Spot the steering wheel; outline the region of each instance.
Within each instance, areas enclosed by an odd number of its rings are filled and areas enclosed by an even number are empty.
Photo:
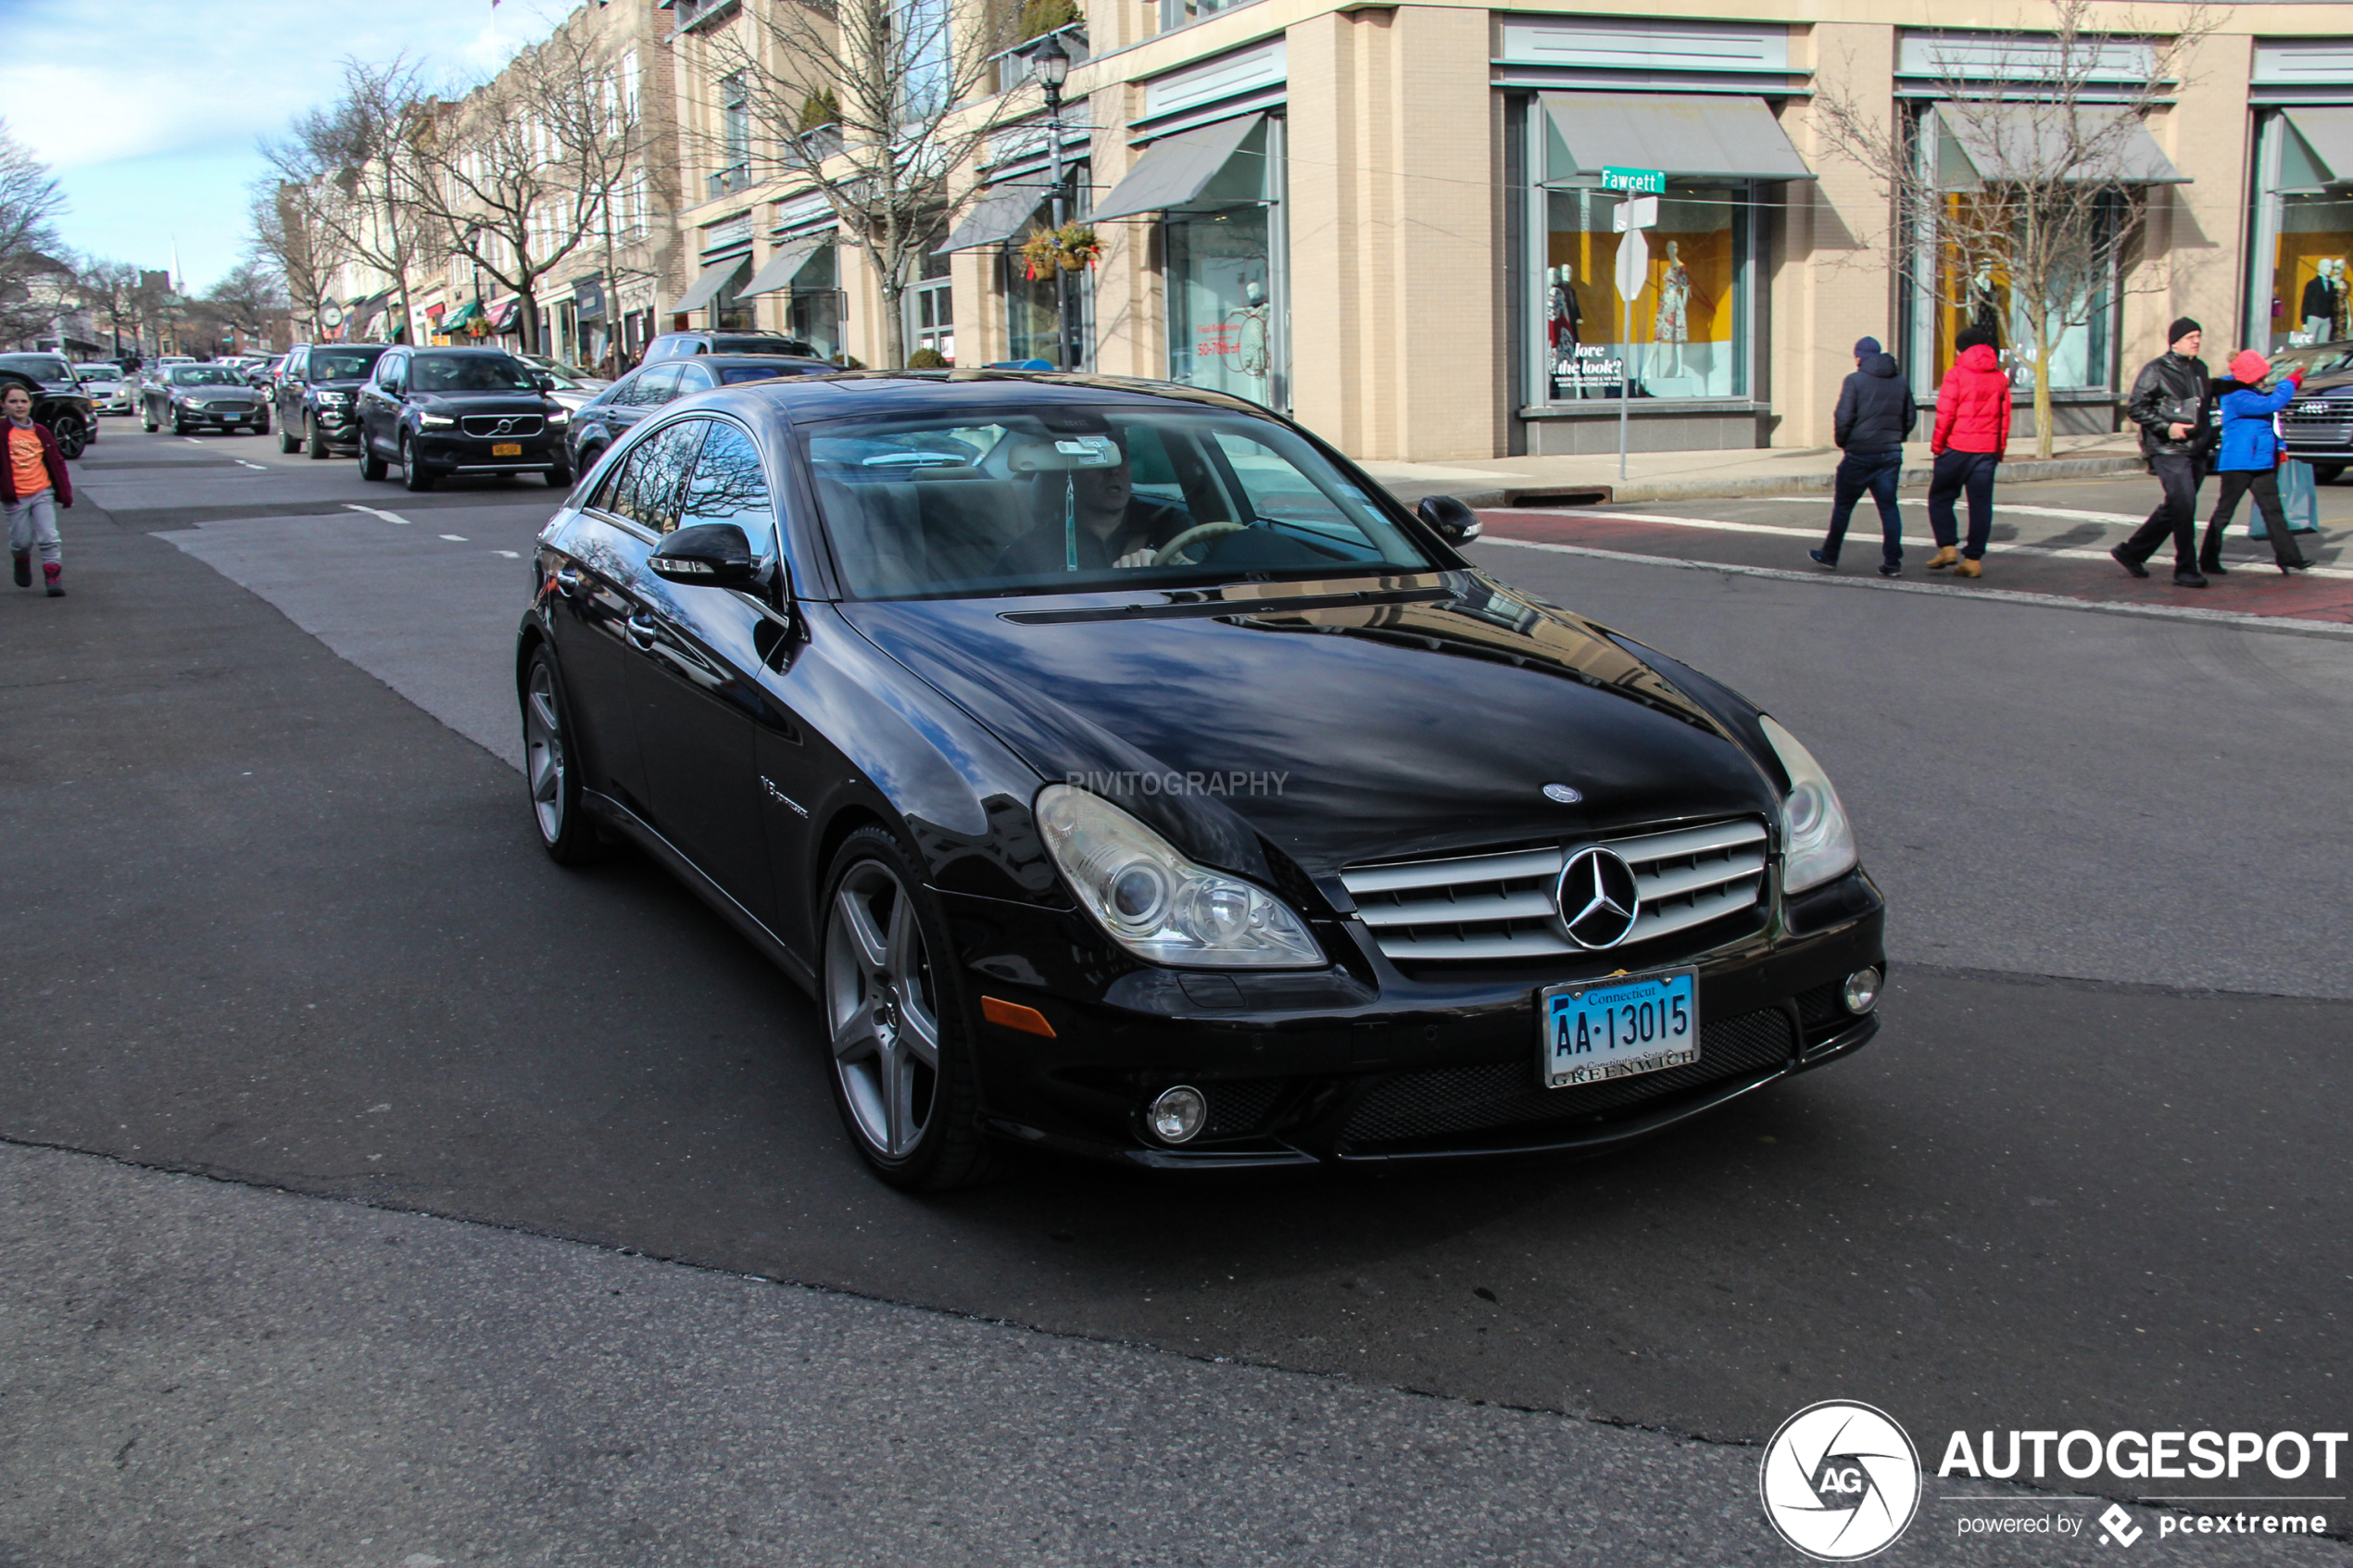
[[[1182,532],[1156,553],[1151,563],[1154,567],[1164,567],[1173,564],[1183,550],[1194,542],[1244,530],[1245,524],[1230,521],[1213,521],[1196,525]]]

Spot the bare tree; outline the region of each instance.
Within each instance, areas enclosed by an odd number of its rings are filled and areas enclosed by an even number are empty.
[[[436,105],[430,129],[414,139],[422,173],[417,195],[439,245],[470,260],[519,297],[525,349],[537,352],[537,291],[541,280],[584,247],[603,244],[610,266],[614,210],[646,164],[638,104],[618,64],[597,56],[593,37],[560,29],[546,42],[522,52],[497,78],[457,103]]]
[[[281,281],[266,266],[248,260],[237,264],[206,293],[199,304],[215,320],[245,337],[268,340],[272,320],[286,312],[287,301]]]
[[[334,246],[333,231],[315,210],[320,196],[316,188],[287,182],[272,175],[257,182],[248,207],[250,230],[246,244],[247,257],[275,276],[298,323],[306,323],[315,337],[342,266],[352,257]]]
[[[422,258],[426,217],[421,199],[423,182],[418,149],[432,115],[418,66],[399,55],[387,64],[373,67],[351,58],[343,63],[345,94],[333,106],[298,117],[288,137],[262,144],[261,152],[281,182],[301,189],[300,208],[315,247],[364,264],[391,278],[399,297],[402,319],[414,330],[409,286],[410,272]]]
[[[0,120],[0,338],[12,343],[44,329],[56,313],[60,273],[70,274],[55,257],[61,247],[54,221],[66,208],[65,197],[48,168],[7,131],[5,120]]]
[[[136,296],[141,279],[140,270],[133,264],[94,257],[83,257],[76,263],[75,272],[82,297],[94,315],[94,321],[102,320],[112,336],[115,355],[122,354],[122,335],[125,325],[131,328],[134,345],[138,340]]]
[[[2181,90],[2186,59],[2217,25],[2204,5],[2193,4],[2164,31],[2091,30],[2089,0],[2052,0],[2050,30],[1979,35],[1937,59],[1936,104],[1915,121],[1887,115],[1885,95],[1831,84],[1863,77],[1824,73],[1812,107],[1829,149],[1869,173],[1894,207],[1899,263],[1910,285],[1951,311],[2000,320],[2003,294],[2025,320],[2024,341],[2032,372],[2037,456],[2052,456],[2052,359],[2065,332],[2087,324],[2120,295],[2165,291],[2171,280],[2139,268],[2150,206],[2145,119]]]
[[[773,0],[713,36],[711,50],[723,94],[735,96],[743,127],[724,123],[716,149],[728,167],[753,162],[750,130],[773,151],[773,169],[812,185],[830,204],[847,238],[863,252],[883,295],[883,358],[892,367],[906,363],[903,295],[920,278],[924,260],[946,234],[961,204],[952,180],[1015,115],[1011,94],[995,97],[995,50],[1013,42],[1005,7],[979,0]]]

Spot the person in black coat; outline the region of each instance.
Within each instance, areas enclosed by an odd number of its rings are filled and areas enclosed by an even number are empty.
[[[1835,472],[1833,506],[1824,546],[1808,553],[1817,563],[1835,569],[1855,507],[1866,491],[1873,496],[1882,526],[1882,559],[1878,571],[1888,578],[1901,575],[1901,531],[1895,495],[1903,465],[1903,445],[1917,422],[1918,409],[1914,396],[1894,358],[1882,351],[1877,339],[1866,336],[1854,345],[1857,370],[1844,379],[1834,413],[1833,438],[1844,454]]]
[[[2126,416],[2140,427],[2141,448],[2162,489],[2158,505],[2132,536],[2108,553],[2134,578],[2149,577],[2145,563],[2170,534],[2175,546],[2175,584],[2203,590],[2209,583],[2198,568],[2196,500],[2214,439],[2215,392],[2208,368],[2198,355],[2202,343],[2201,324],[2186,316],[2171,323],[2168,351],[2148,362],[2137,376],[2126,404]]]

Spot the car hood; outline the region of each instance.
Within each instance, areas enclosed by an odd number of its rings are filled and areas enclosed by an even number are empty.
[[[462,392],[415,395],[419,405],[438,413],[454,415],[545,413],[549,411],[547,400],[538,392]]]
[[[842,614],[879,647],[969,711],[1047,779],[1074,782],[1120,802],[1197,858],[1250,874],[1266,874],[1258,837],[1277,846],[1330,890],[1330,873],[1355,860],[1616,832],[1661,822],[1774,811],[1774,790],[1731,730],[1629,644],[1586,621],[1466,571],[1379,580],[1247,585],[1204,595],[1146,594],[1054,599],[874,601],[843,604]],[[1565,804],[1543,793],[1562,784],[1582,797]],[[1738,700],[1716,689],[1718,712]]]

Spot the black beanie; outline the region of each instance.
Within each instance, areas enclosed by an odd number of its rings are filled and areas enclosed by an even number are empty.
[[[2169,346],[2191,332],[2202,332],[2202,326],[2194,319],[2183,317],[2175,320],[2170,327],[2167,341]]]

